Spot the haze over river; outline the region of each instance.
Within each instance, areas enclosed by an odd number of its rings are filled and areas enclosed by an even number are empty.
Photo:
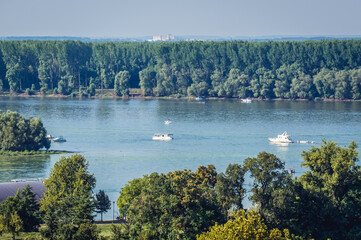
[[[201,165],[214,164],[218,172],[224,172],[229,163],[241,163],[246,157],[254,157],[261,151],[273,153],[286,163],[286,168],[296,168],[296,177],[306,170],[300,166],[302,161],[301,152],[315,146],[320,146],[322,139],[335,141],[342,146],[348,145],[353,140],[357,143],[361,143],[361,102],[304,102],[282,101],[254,101],[249,104],[234,100],[225,100],[200,102],[188,100],[155,100],[133,99],[128,100],[104,99],[66,99],[44,98],[22,98],[0,97],[0,110],[16,111],[26,116],[40,117],[49,134],[66,137],[67,143],[52,143],[51,149],[74,151],[84,155],[89,163],[89,171],[95,175],[97,181],[96,192],[103,188],[113,202],[118,198],[120,189],[130,180],[152,172],[165,173],[176,170],[190,169],[194,171]],[[53,164],[63,155],[53,155],[37,157],[0,157],[0,183],[19,178],[29,178],[48,177]],[[277,136],[285,131],[296,141],[301,140],[315,141],[315,144],[301,144],[277,145],[269,143],[268,138]],[[151,140],[154,133],[174,133],[174,140],[165,142]],[[112,217],[112,209],[105,215],[105,219]],[[163,124],[168,118],[174,122],[169,125]]]

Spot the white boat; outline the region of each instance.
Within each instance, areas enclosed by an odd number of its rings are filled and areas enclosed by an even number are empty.
[[[295,142],[289,137],[291,136],[287,135],[287,132],[285,132],[277,136],[277,138],[269,138],[270,143],[271,142],[284,143],[291,143]]]
[[[249,98],[245,98],[247,99],[242,99],[242,102],[245,103],[250,103],[253,101]]]
[[[66,142],[66,139],[62,137],[56,137],[52,139],[54,142]]]
[[[165,123],[164,124],[168,125],[172,123],[172,121],[171,120],[167,120],[163,122]]]
[[[151,139],[154,140],[168,141],[173,139],[173,134],[154,134],[153,138]]]

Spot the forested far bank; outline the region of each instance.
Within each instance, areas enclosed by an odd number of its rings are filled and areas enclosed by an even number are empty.
[[[129,88],[140,88],[144,96],[199,96],[241,98],[248,97],[258,98],[313,99],[317,98],[340,99],[361,99],[361,40],[322,40],[299,42],[249,42],[243,41],[205,42],[132,43],[122,42],[89,43],[78,41],[0,41],[0,91],[9,91],[13,93],[31,93],[36,90],[46,94],[63,94],[68,95],[74,92],[82,94],[95,95],[95,89],[114,89],[114,93],[120,96],[129,94]]]

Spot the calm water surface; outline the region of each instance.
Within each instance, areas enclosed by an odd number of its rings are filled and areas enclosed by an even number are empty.
[[[64,136],[68,141],[64,143],[52,143],[51,149],[75,151],[81,153],[90,162],[90,172],[93,172],[97,180],[96,191],[104,189],[112,201],[116,201],[120,189],[130,180],[153,172],[166,173],[170,171],[186,169],[196,170],[199,165],[215,164],[218,172],[224,171],[229,163],[241,163],[246,157],[253,157],[262,151],[272,152],[285,162],[287,168],[295,167],[297,176],[305,170],[300,167],[302,151],[309,149],[313,145],[301,144],[291,144],[287,146],[272,145],[268,141],[268,137],[273,137],[286,131],[296,140],[306,140],[315,141],[318,147],[322,139],[333,140],[343,146],[348,145],[351,140],[361,143],[361,102],[296,102],[284,101],[254,102],[248,104],[237,101],[208,101],[204,104],[196,101],[178,100],[142,100],[138,99],[126,100],[102,99],[65,99],[17,98],[1,97],[0,102],[0,109],[16,111],[26,116],[40,116],[48,132],[55,136]],[[47,177],[55,162],[59,159],[61,155],[54,155],[43,157],[0,157],[0,182],[5,182],[17,178],[26,178]],[[152,141],[153,133],[174,133],[174,140],[169,142]],[[165,119],[171,119],[174,124],[164,125]],[[111,217],[111,212],[106,217]]]

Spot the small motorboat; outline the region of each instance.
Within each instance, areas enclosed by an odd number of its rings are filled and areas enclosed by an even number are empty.
[[[52,139],[54,143],[55,142],[66,142],[66,139],[62,137],[56,137]]]
[[[163,122],[165,123],[164,124],[168,125],[172,123],[172,121],[171,120],[167,120]]]
[[[154,137],[153,135],[152,140],[168,141],[173,139],[173,134],[154,134]]]
[[[287,135],[287,132],[285,132],[277,136],[277,138],[269,138],[270,143],[271,142],[280,143],[291,143],[295,142],[289,137],[291,136]]]

